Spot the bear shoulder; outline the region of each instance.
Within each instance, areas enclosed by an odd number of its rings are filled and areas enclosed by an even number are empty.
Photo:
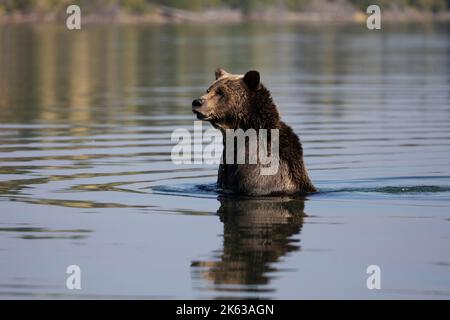
[[[303,193],[313,192],[317,191],[310,179],[303,160],[303,150],[301,142],[290,126],[281,121],[280,122],[280,134],[279,138],[280,156],[281,161],[287,163],[292,181],[296,184],[299,191]]]

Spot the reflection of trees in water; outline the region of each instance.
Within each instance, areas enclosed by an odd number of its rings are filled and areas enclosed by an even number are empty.
[[[303,223],[304,211],[304,201],[291,199],[257,199],[247,200],[243,199],[223,198],[218,212],[221,220],[224,224],[223,247],[213,260],[205,261],[194,261],[192,265],[195,278],[207,279],[217,285],[261,285],[268,284],[270,280],[269,272],[278,271],[273,264],[288,253],[300,250],[300,246],[297,239],[292,239],[295,235],[299,234]]]
[[[378,33],[361,33],[359,27],[351,25],[312,27],[289,25],[240,24],[227,26],[170,25],[160,26],[91,26],[84,28],[82,32],[68,32],[65,27],[50,25],[35,26],[29,25],[9,26],[0,32],[0,112],[5,123],[27,123],[31,122],[48,123],[61,122],[87,125],[91,123],[115,123],[125,111],[127,115],[190,114],[189,103],[213,78],[213,70],[220,66],[237,73],[242,73],[253,67],[261,69],[264,80],[279,98],[275,84],[279,85],[281,79],[289,80],[289,86],[303,90],[293,96],[294,102],[313,115],[317,110],[317,104],[329,106],[330,118],[343,116],[347,105],[353,101],[355,91],[339,89],[350,80],[359,82],[360,78],[352,80],[349,76],[371,75],[376,77],[389,75],[386,66],[391,66],[391,72],[412,72],[410,66],[415,63],[416,55],[404,55],[404,59],[398,62],[389,60],[397,56],[387,40],[396,38],[381,37]],[[432,25],[428,28],[410,26],[398,27],[388,36],[399,36],[406,41],[412,35],[442,35],[449,24],[442,26]],[[425,54],[425,63],[421,63],[425,71],[433,70],[437,63],[434,55]],[[72,135],[85,135],[90,133],[73,131]],[[147,119],[149,125],[154,124],[155,120]],[[47,133],[51,134],[51,128],[46,128]],[[323,86],[324,90],[317,90],[318,86]]]
[[[280,42],[278,46],[282,51],[273,50],[270,34],[274,32],[273,27],[262,25],[245,24],[226,26],[181,26],[177,25],[155,26],[103,26],[87,27],[81,32],[69,32],[63,27],[49,25],[8,27],[0,35],[0,60],[2,68],[0,75],[0,109],[5,122],[18,123],[38,122],[43,123],[67,123],[88,125],[92,123],[114,123],[123,112],[133,115],[173,114],[190,114],[190,101],[212,81],[215,68],[223,66],[237,73],[244,72],[252,66],[265,65],[267,61],[274,61],[274,65],[268,68],[291,70],[293,61],[285,58],[293,48],[292,42]],[[279,26],[280,31],[290,31],[290,26]],[[266,69],[264,74],[268,77],[272,70]],[[45,128],[50,135],[50,128]]]

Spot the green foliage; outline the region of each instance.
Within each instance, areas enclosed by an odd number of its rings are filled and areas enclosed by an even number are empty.
[[[450,8],[446,7],[450,4],[447,0],[384,0],[350,0],[351,3],[357,8],[363,11],[370,5],[374,4],[378,5],[382,8],[392,8],[390,7],[406,8],[408,7],[415,8],[422,11],[432,11],[436,12],[445,10]]]
[[[177,8],[188,10],[201,10],[206,8],[217,7],[225,5],[227,1],[219,0],[191,0],[187,1],[181,0],[153,0],[155,1],[150,1],[152,2],[161,5]]]
[[[313,2],[315,0],[288,0],[284,1],[288,8],[294,10],[301,10],[303,9]]]
[[[102,11],[112,7],[136,13],[144,13],[155,5],[160,5],[189,10],[202,10],[206,8],[225,7],[239,9],[244,12],[248,12],[267,7],[280,5],[293,10],[302,10],[309,5],[318,2],[322,3],[328,0],[94,0],[5,0],[0,0],[0,12],[20,12],[47,11],[58,10],[70,4],[77,4],[81,6],[84,12],[91,12]],[[388,8],[394,6],[401,8],[412,7],[422,11],[440,11],[449,9],[450,1],[446,0],[346,0],[362,11],[372,4],[377,4],[384,8]]]
[[[134,13],[145,12],[148,10],[148,5],[149,5],[148,1],[144,0],[121,0],[118,4],[126,10]]]
[[[409,3],[413,6],[424,10],[438,12],[436,11],[441,11],[446,9],[447,5],[450,5],[450,1],[448,4],[446,0],[410,0]]]
[[[21,11],[24,12],[32,11],[36,6],[36,0],[4,0],[0,2],[0,6],[7,12]]]

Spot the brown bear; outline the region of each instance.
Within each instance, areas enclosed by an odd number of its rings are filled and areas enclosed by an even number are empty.
[[[280,120],[280,115],[269,91],[260,81],[260,75],[258,71],[248,71],[244,76],[231,74],[222,69],[217,69],[215,73],[215,80],[210,86],[202,97],[192,102],[192,111],[196,114],[198,119],[210,122],[213,126],[222,132],[224,148],[217,181],[219,188],[232,193],[255,196],[295,194],[304,194],[317,191],[308,175],[303,159],[303,150],[299,139],[290,127]],[[251,129],[258,133],[262,128],[272,132],[271,129],[278,129],[278,155],[279,163],[275,174],[261,175],[261,169],[264,165],[259,162],[255,163],[238,163],[227,161],[227,151],[226,134],[231,130],[238,130],[245,131]],[[244,145],[246,157],[250,157],[249,141],[245,141]],[[240,151],[237,146],[233,151],[235,156]],[[271,145],[270,140],[266,145],[269,150]]]

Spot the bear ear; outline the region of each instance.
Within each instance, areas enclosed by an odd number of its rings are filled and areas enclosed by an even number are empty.
[[[243,79],[247,86],[248,86],[250,90],[254,91],[258,89],[260,82],[260,75],[258,71],[252,70],[250,71],[249,71],[245,74]]]
[[[224,69],[220,68],[217,68],[219,69],[216,69],[215,74],[215,79],[217,80],[226,75],[228,75],[228,71],[227,73]]]

